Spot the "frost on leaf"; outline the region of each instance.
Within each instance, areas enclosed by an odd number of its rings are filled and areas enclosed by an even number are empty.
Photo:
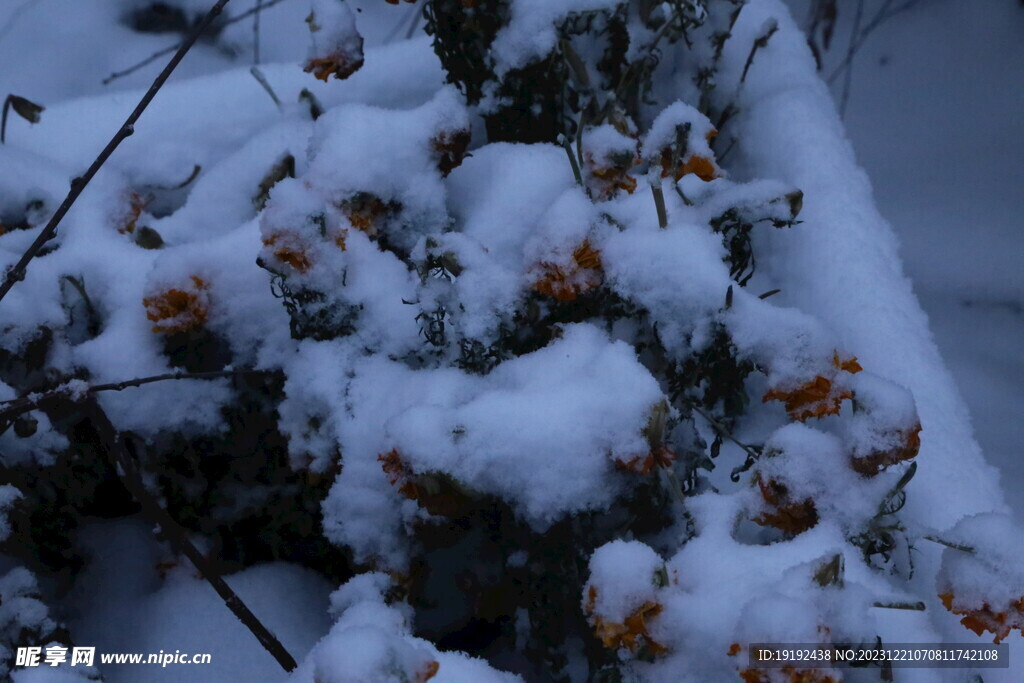
[[[192,275],[189,283],[182,289],[172,288],[154,296],[143,298],[143,304],[147,310],[147,319],[155,323],[151,330],[156,333],[171,334],[192,330],[204,325],[207,321],[209,301],[208,294],[208,284],[198,276]]]

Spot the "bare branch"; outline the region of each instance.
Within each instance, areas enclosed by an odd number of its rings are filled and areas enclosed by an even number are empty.
[[[852,63],[858,51],[866,40],[879,26],[901,13],[911,9],[922,1],[920,0],[907,0],[893,7],[893,0],[886,0],[869,22],[865,24],[858,35],[851,35],[851,47],[843,60],[827,78],[826,82],[831,85]]]
[[[853,59],[855,50],[853,41],[853,37],[859,35],[865,6],[865,0],[858,0],[856,10],[852,32],[847,54],[848,65],[845,71],[845,75],[842,93],[839,107],[840,117],[845,119],[845,113],[851,92],[853,69]]]
[[[84,174],[72,180],[69,193],[32,244],[15,265],[7,271],[3,282],[0,286],[0,301],[16,283],[24,278],[29,263],[38,253],[46,243],[56,235],[57,226],[91,180],[124,139],[133,134],[135,124],[185,55],[208,25],[218,16],[229,0],[218,0],[181,46],[152,84],[133,111]]]
[[[276,637],[253,613],[227,583],[211,563],[195,546],[188,537],[186,532],[147,490],[134,458],[126,443],[94,397],[89,397],[83,407],[99,438],[101,446],[121,481],[140,505],[144,514],[152,522],[157,524],[176,552],[186,556],[234,614],[250,631],[286,672],[292,672],[297,666],[295,660]]]
[[[121,71],[115,72],[102,81],[102,85],[107,85],[115,80],[133,73],[143,68],[161,57],[181,48],[189,40],[187,39],[178,43],[171,45],[156,52],[139,62]],[[286,0],[263,0],[257,6],[238,15],[232,17],[224,22],[223,27],[236,23],[254,15],[258,15],[263,11]],[[256,53],[258,62],[258,51]]]

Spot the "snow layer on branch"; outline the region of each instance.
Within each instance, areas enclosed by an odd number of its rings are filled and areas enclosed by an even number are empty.
[[[169,666],[153,679],[170,683],[214,683],[237,680],[283,683],[289,677],[232,613],[186,558],[175,556],[154,537],[152,524],[135,517],[90,524],[80,531],[77,541],[89,562],[76,579],[75,590],[65,603],[68,625],[78,644],[97,647],[96,665],[101,652],[167,652],[212,653],[212,662],[199,666]],[[320,575],[309,569],[276,561],[254,566],[224,577],[229,585],[296,659],[300,661],[329,628],[328,597],[333,587]],[[136,683],[141,677],[137,666],[99,666],[107,683]],[[171,568],[163,575],[160,568]]]
[[[133,136],[126,140],[101,171],[101,176],[114,169],[123,170],[134,183],[179,184],[197,163],[205,169],[250,141],[254,132],[264,130],[283,119],[281,112],[245,66],[182,82],[176,79],[165,86],[141,119]],[[367,50],[366,65],[338,87],[318,81],[294,63],[264,65],[260,68],[285,107],[285,113],[308,112],[308,106],[298,103],[300,90],[309,89],[327,109],[346,102],[397,108],[415,107],[431,99],[444,84],[444,76],[427,36]],[[8,123],[8,141],[76,169],[87,167],[138,102],[142,91],[128,91],[67,101],[48,107],[40,123],[31,126],[14,116]],[[213,112],[215,116],[202,116],[200,112]]]
[[[721,83],[738,82],[751,42],[766,19],[776,16],[780,30],[757,55],[740,95],[736,134],[740,155],[738,175],[774,177],[803,189],[805,200],[798,231],[768,237],[764,260],[781,291],[780,300],[818,317],[837,334],[844,348],[854,349],[863,366],[912,390],[922,422],[921,468],[909,491],[906,514],[936,528],[947,527],[966,514],[1004,508],[994,469],[985,463],[972,436],[968,413],[930,335],[925,318],[902,271],[895,236],[875,208],[868,178],[857,166],[827,90],[816,73],[814,61],[804,39],[780,1],[754,0],[745,7],[723,55]]]

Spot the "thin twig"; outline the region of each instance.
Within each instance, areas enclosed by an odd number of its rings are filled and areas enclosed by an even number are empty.
[[[135,72],[160,58],[181,48],[189,39],[187,39],[157,51],[141,61],[121,71],[113,73],[102,81],[102,85],[107,85],[113,81]],[[261,4],[236,16],[232,17],[224,22],[223,27],[236,23],[261,12],[285,0],[263,0]]]
[[[845,69],[849,67],[860,48],[869,36],[881,25],[899,14],[908,10],[919,4],[922,0],[908,0],[892,8],[893,0],[886,0],[871,20],[865,24],[859,35],[857,36],[853,45],[853,49],[849,51],[844,59],[827,78],[826,82],[831,85]]]
[[[256,5],[254,9],[253,32],[253,53],[254,65],[258,66],[260,63],[260,18],[263,8],[264,0],[256,0]]]
[[[753,63],[757,50],[767,46],[771,38],[778,30],[778,23],[773,19],[769,21],[764,33],[755,40],[752,45],[743,69],[740,81],[740,84],[744,84],[749,70]]]
[[[134,125],[188,51],[206,28],[220,13],[229,0],[218,0],[157,77],[136,107],[84,174],[73,179],[69,193],[32,244],[15,265],[7,271],[3,282],[0,286],[0,301],[16,283],[24,278],[29,263],[38,253],[48,241],[56,235],[57,226],[97,172],[118,147],[122,141],[134,133]]]
[[[840,101],[839,112],[841,118],[845,118],[845,113],[850,95],[852,83],[853,67],[854,39],[859,34],[861,25],[863,18],[865,0],[858,0],[855,15],[853,27],[851,31],[851,38],[847,53],[848,65],[845,72],[843,88]]]
[[[413,37],[419,24],[419,20],[422,15],[422,10],[423,0],[417,0],[417,2],[414,6],[413,16],[405,35],[405,39],[408,40]]]
[[[92,394],[103,391],[119,391],[152,383],[172,380],[193,379],[210,379],[249,375],[259,375],[268,374],[272,371],[250,369],[193,373],[176,372],[127,380],[120,382],[93,385],[80,389],[71,384],[67,384],[50,391],[25,396],[0,402],[0,423],[6,420],[10,420],[24,413],[37,409],[42,405],[59,398],[70,398],[84,394]]]
[[[912,603],[906,602],[898,602],[890,603],[874,602],[873,606],[877,608],[893,609],[915,611],[926,611],[926,604],[922,602],[916,602]]]
[[[976,552],[973,547],[952,542],[933,535],[924,535],[922,538],[953,549],[972,554]]]
[[[96,431],[100,444],[124,485],[140,505],[149,521],[157,524],[176,552],[186,556],[234,614],[250,631],[286,672],[292,672],[297,666],[296,661],[276,637],[253,613],[227,583],[211,563],[190,541],[186,532],[147,490],[134,458],[109,418],[94,397],[90,397],[83,405],[86,414]]]
[[[724,425],[704,411],[693,402],[687,400],[685,402],[687,406],[700,415],[709,423],[718,435],[726,438],[731,441],[745,451],[747,455],[756,460],[760,458],[761,453],[754,448],[736,439]]]

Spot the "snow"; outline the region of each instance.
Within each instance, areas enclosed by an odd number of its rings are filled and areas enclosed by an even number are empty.
[[[784,302],[817,311],[822,320],[839,334],[846,348],[854,348],[864,365],[912,389],[924,427],[921,459],[929,463],[911,490],[928,490],[928,495],[910,496],[908,511],[917,516],[931,518],[938,528],[948,526],[965,513],[1004,509],[995,471],[985,462],[971,432],[967,412],[930,336],[925,317],[900,266],[896,240],[873,204],[868,179],[855,164],[853,153],[843,134],[824,85],[817,80],[809,51],[797,38],[785,39],[786,34],[795,35],[798,29],[782,15],[779,33],[768,50],[775,50],[770,79],[764,67],[744,91],[745,110],[740,119],[743,137],[752,141],[741,146],[745,170],[752,175],[771,170],[774,175],[803,189],[806,199],[801,215],[802,229],[773,244],[772,268]],[[781,10],[774,2],[753,4],[741,16],[740,30],[761,24],[768,12]],[[739,59],[725,55],[725,68],[740,69]],[[956,497],[957,508],[930,502]],[[856,251],[856,261],[845,256]]]
[[[90,561],[76,585],[78,589],[68,607],[68,623],[76,635],[76,645],[95,646],[98,653],[151,653],[176,651],[211,654],[211,664],[159,666],[126,664],[101,666],[106,681],[151,681],[221,681],[242,678],[271,682],[289,679],[269,653],[262,648],[205,581],[195,576],[194,570],[185,558],[173,558],[179,569],[162,578],[156,566],[164,559],[166,550],[156,542],[150,528],[140,519],[124,519],[111,522],[98,522],[80,531],[80,540]],[[320,575],[297,566],[278,563],[255,566],[225,578],[229,584],[294,657],[300,659],[329,627],[328,606],[329,585]]]
[[[477,115],[445,81],[427,37],[380,45],[398,15],[367,2],[314,0],[311,26],[302,25],[309,3],[283,3],[263,18],[282,27],[265,33],[261,66],[280,108],[244,66],[255,46],[243,25],[228,26],[217,44],[200,46],[61,224],[55,251],[38,259],[0,308],[0,340],[14,351],[56,329],[49,360],[57,373],[79,372],[94,383],[187,369],[218,370],[228,364],[283,372],[284,397],[277,409],[293,467],[327,478],[322,532],[347,550],[361,572],[329,597],[325,579],[293,564],[251,566],[228,579],[302,662],[294,680],[514,680],[487,663],[416,637],[415,609],[395,597],[397,576],[415,570],[422,538],[465,520],[450,510],[500,499],[538,537],[566,518],[612,511],[644,486],[676,485],[683,468],[661,450],[666,393],[653,371],[702,353],[723,330],[740,360],[752,363],[750,407],[736,426],[737,438],[763,443],[765,452],[738,485],[721,476],[744,457],[733,445],[723,446],[719,472],[684,500],[695,536],[670,523],[658,539],[625,537],[598,546],[578,604],[627,672],[646,680],[720,680],[737,675],[729,643],[825,639],[972,640],[957,621],[963,609],[1010,604],[1024,593],[1024,581],[1014,562],[1023,550],[993,467],[987,464],[900,259],[899,243],[879,211],[801,33],[778,0],[751,0],[722,52],[717,98],[737,97],[738,113],[718,134],[738,141],[727,163],[711,152],[712,122],[676,96],[693,94],[692,82],[670,83],[674,102],[626,134],[607,124],[583,131],[583,185],[577,184],[565,149],[553,145],[483,144]],[[52,42],[41,2],[0,9],[0,62],[27,65],[0,73],[0,84],[47,104],[40,124],[11,119],[0,155],[0,222],[26,228],[0,232],[0,264],[11,264],[140,96],[140,74],[102,91],[97,78],[158,46],[119,23],[123,4],[104,0],[84,22],[125,54],[101,49],[85,34],[67,37],[65,55],[89,63],[70,78],[37,43]],[[266,655],[184,564],[159,576],[160,549],[138,519],[90,525],[79,541],[92,560],[60,603],[75,634],[106,651],[217,650],[201,677],[286,680]],[[225,380],[181,380],[103,394],[100,400],[118,428],[149,439],[166,432],[217,433],[236,391]],[[660,349],[638,356],[628,319],[603,327],[599,319],[550,326],[537,346],[472,368],[459,353],[468,347],[496,348],[510,328],[597,290],[642,308]],[[570,14],[619,7],[615,0],[517,0],[491,51],[498,76],[544,57],[556,47],[558,24]],[[905,581],[882,572],[850,542],[889,516],[878,511],[917,454],[900,519],[914,542],[915,577]],[[964,272],[949,277],[911,255],[930,297],[959,286],[1012,338],[1020,326],[1011,304],[996,317],[992,302],[1020,298],[1009,260],[995,285]],[[69,443],[41,412],[34,436],[0,435],[4,467],[51,463]],[[718,221],[731,211],[750,228],[758,267],[747,288],[737,285]],[[302,73],[301,58],[366,61],[341,83]],[[1018,364],[980,411],[1012,423]],[[642,176],[667,159],[683,166],[646,175],[664,196],[669,222],[662,226]],[[768,521],[794,504],[814,510],[806,529]],[[14,568],[0,583],[5,595],[35,591],[29,572]],[[186,334],[216,351],[182,359],[167,350]],[[926,612],[892,616],[874,602],[925,601]],[[500,561],[511,572],[529,567],[534,553],[512,546]],[[536,616],[516,607],[516,643],[528,644]],[[43,603],[27,597],[16,619],[48,620]],[[103,324],[67,326],[67,312],[94,309]],[[799,395],[823,384],[829,395],[802,415]],[[740,85],[753,39],[775,32]],[[815,577],[839,557],[842,578],[825,586]],[[25,493],[0,485],[0,513]],[[975,548],[975,554],[922,539],[922,532]],[[298,93],[311,91],[326,110],[317,119]],[[972,138],[957,152],[967,160],[984,147]],[[141,242],[143,227],[162,237],[160,250]],[[672,150],[680,126],[690,126],[686,149]],[[635,637],[658,656],[650,663],[637,655]],[[155,680],[182,680],[186,670],[167,668]],[[956,617],[942,606],[946,590],[955,594]],[[109,668],[108,680],[129,680],[132,671]],[[857,472],[850,464],[874,458],[882,464]],[[568,664],[585,679],[582,654]],[[950,210],[933,196],[929,215]],[[56,3],[47,11],[82,12]],[[653,474],[633,465],[651,459]]]
[[[589,563],[589,578],[585,594],[584,609],[605,620],[616,623],[622,623],[633,613],[647,603],[657,601],[658,590],[656,573],[664,567],[664,561],[651,548],[637,541],[626,542],[620,540],[601,546],[591,555]]]
[[[355,683],[365,681],[396,682],[414,680],[428,680],[452,683],[497,683],[521,680],[517,677],[493,669],[483,661],[453,652],[440,652],[427,641],[411,636],[410,611],[402,604],[387,604],[384,594],[391,584],[389,578],[381,572],[357,575],[331,596],[332,611],[338,618],[331,630],[313,649],[309,656],[290,678],[298,683]]]
[[[512,70],[520,68],[545,57],[555,48],[558,37],[556,25],[571,14],[604,9],[612,9],[622,4],[623,0],[514,0],[511,4],[511,17],[508,25],[499,32],[490,48],[495,64],[495,72],[499,77]]]
[[[610,343],[604,333],[588,325],[565,326],[561,339],[538,351],[501,364],[479,384],[471,398],[409,409],[388,421],[385,428],[394,445],[415,472],[445,471],[476,490],[496,495],[512,503],[539,532],[568,513],[607,507],[620,491],[614,476],[614,462],[626,463],[637,457],[645,457],[650,448],[641,432],[654,406],[663,396],[656,382],[636,359],[634,350],[622,342]]]

